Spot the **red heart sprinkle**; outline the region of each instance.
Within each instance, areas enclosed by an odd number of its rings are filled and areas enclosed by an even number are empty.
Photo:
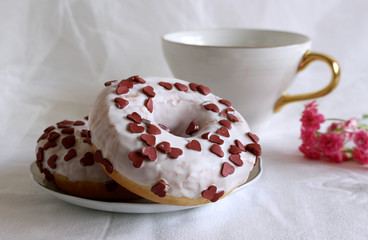
[[[237,166],[242,166],[243,164],[243,162],[241,158],[240,154],[232,154],[229,158],[229,160]]]
[[[221,198],[224,194],[224,191],[219,191],[221,192],[216,193],[212,199],[211,198],[211,202],[215,202]]]
[[[239,122],[238,118],[234,115],[232,114],[227,114],[227,117],[230,121],[235,122]]]
[[[247,133],[247,134],[250,139],[255,143],[258,143],[259,139],[259,137],[257,135],[250,132]]]
[[[219,102],[227,106],[227,107],[231,107],[232,105],[232,103],[228,100],[222,99],[220,100],[219,101]]]
[[[162,142],[156,145],[157,150],[158,150],[164,153],[170,153],[171,151],[170,143],[163,141],[165,142]]]
[[[78,120],[74,122],[73,125],[76,126],[81,126],[85,125],[85,122],[83,121]]]
[[[231,129],[232,128],[231,123],[229,120],[220,120],[219,122],[220,124],[228,129]]]
[[[128,79],[131,79],[136,82],[140,83],[144,84],[142,83],[146,83],[146,81],[142,78],[137,75],[135,76],[133,76]]]
[[[43,174],[43,167],[41,162],[40,161],[36,161],[36,164],[41,174],[42,172]]]
[[[122,109],[126,107],[129,103],[128,101],[122,98],[118,97],[114,99],[114,103],[115,102],[117,107],[120,109]]]
[[[88,115],[83,118],[88,121],[89,117]]]
[[[159,85],[163,87],[168,90],[171,90],[173,87],[171,83],[165,82],[159,82]]]
[[[210,88],[207,87],[203,85],[198,85],[197,88],[198,92],[204,95],[208,95],[210,92],[211,94],[211,92]]]
[[[226,162],[224,162],[222,166],[221,173],[221,174],[223,177],[227,177],[229,175],[233,174],[235,170],[235,167],[230,164]]]
[[[39,147],[36,155],[36,160],[42,162],[44,157],[44,152],[42,147]]]
[[[221,112],[221,116],[226,117],[227,117],[228,112],[234,112],[235,110],[231,108],[227,108],[225,109]]]
[[[113,171],[113,167],[112,163],[107,159],[105,157],[104,159],[100,150],[97,150],[94,155],[94,161],[99,163],[104,166],[105,170],[108,174],[111,174]]]
[[[57,146],[57,143],[54,141],[50,141],[48,142],[43,145],[43,149],[46,150],[50,148],[52,148]]]
[[[217,187],[213,185],[211,186],[207,189],[203,191],[202,192],[201,194],[203,198],[210,200],[214,198],[215,194],[216,194],[217,188]]]
[[[261,150],[261,146],[259,144],[255,143],[252,143],[248,144],[245,146],[246,150],[250,152],[256,156],[260,156],[262,152]]]
[[[119,81],[115,80],[110,80],[112,81],[108,81],[104,83],[105,88],[106,87],[112,85],[114,85]]]
[[[68,149],[74,146],[74,145],[76,141],[75,140],[75,136],[73,135],[69,135],[71,136],[67,136],[62,139],[62,143],[65,148]]]
[[[64,157],[64,160],[67,161],[71,160],[73,158],[77,155],[77,153],[76,149],[72,148],[74,149],[70,149]]]
[[[130,132],[135,133],[140,133],[144,132],[145,128],[142,126],[140,126],[136,123],[129,123],[129,128]]]
[[[171,158],[176,159],[181,155],[183,154],[183,151],[179,148],[171,148],[171,151],[168,153]]]
[[[149,146],[155,146],[156,139],[155,136],[147,134],[142,134],[140,137],[142,141],[143,141]]]
[[[157,182],[155,185],[154,184],[151,188],[151,192],[152,192],[156,195],[160,197],[165,197],[166,195],[166,186],[164,182],[162,181]]]
[[[220,146],[221,145],[215,144],[213,144],[210,149],[210,151],[220,157],[223,157],[224,155],[224,154]]]
[[[93,153],[90,152],[86,152],[84,156],[80,159],[80,162],[82,166],[90,166],[94,164],[94,157]]]
[[[55,154],[53,155],[49,158],[47,162],[50,168],[55,169],[56,167],[57,154],[56,156]]]
[[[186,130],[186,134],[189,135],[191,135],[199,130],[199,127],[197,123],[193,121],[191,121]]]
[[[230,135],[227,129],[228,128],[222,127],[216,131],[216,133],[222,136],[226,137],[230,137]]]
[[[153,87],[149,86],[145,86],[142,90],[143,93],[148,97],[153,97],[151,98],[155,97],[156,93],[154,91]]]
[[[47,139],[49,141],[53,141],[57,139],[60,135],[60,134],[56,132],[53,132],[49,133],[49,135]]]
[[[231,145],[228,151],[230,152],[228,153],[235,154],[243,152],[242,151],[240,148],[234,145]]]
[[[207,104],[204,106],[206,110],[212,111],[216,113],[220,112],[219,111],[219,110],[218,106],[212,103],[208,104]]]
[[[189,83],[189,88],[193,91],[197,91],[197,88],[198,84],[194,83]]]
[[[47,127],[45,130],[44,128],[44,133],[48,133],[55,129],[55,127],[54,126],[51,126]]]
[[[126,79],[124,79],[120,81],[118,85],[119,87],[121,86],[125,86],[129,88],[129,89],[133,88],[134,84],[135,84],[137,83],[132,80]]]
[[[136,168],[140,168],[142,165],[144,158],[145,157],[141,155],[138,151],[133,151],[135,152],[130,152],[128,156],[131,161],[133,162],[133,166]]]
[[[142,122],[142,118],[141,117],[137,112],[133,112],[132,114],[127,115],[127,117],[128,119],[133,121],[138,124],[140,124]]]
[[[239,141],[241,140],[235,140],[235,145],[240,149],[245,152],[246,151],[245,146]]]
[[[204,139],[208,140],[208,137],[210,133],[208,132],[205,133],[201,135],[201,138]]]
[[[66,134],[74,134],[74,128],[73,127],[69,127],[67,128],[63,128],[61,131],[61,133]]]
[[[151,146],[147,146],[149,147],[144,147],[142,148],[142,152],[141,152],[143,156],[147,156],[150,161],[155,161],[157,158],[157,153],[155,148]]]
[[[210,142],[216,143],[220,145],[222,145],[224,143],[224,139],[223,141],[219,136],[215,135],[211,135],[209,139]]]
[[[162,124],[158,124],[161,128],[170,133],[171,131],[169,128]]]
[[[186,147],[189,149],[196,150],[194,151],[199,151],[199,152],[201,151],[201,147],[200,143],[196,140],[192,140],[192,141],[186,144]]]
[[[51,181],[53,181],[54,177],[53,175],[48,169],[44,168],[43,171],[43,172],[45,175],[46,180]]]
[[[37,143],[42,140],[47,138],[48,136],[48,135],[45,131],[39,138],[37,141]]]
[[[129,90],[128,86],[124,85],[122,86],[118,86],[116,89],[116,94],[121,95],[121,94],[125,94],[129,92]]]
[[[91,138],[91,134],[89,130],[83,129],[81,132],[81,136],[85,138]]]
[[[145,105],[148,111],[151,113],[153,112],[153,101],[151,97],[147,99],[145,103]]]
[[[92,145],[91,139],[90,138],[87,138],[83,139],[83,142],[88,144],[91,145]]]
[[[187,88],[189,87],[185,85],[177,82],[177,83],[174,84],[175,87],[180,91],[182,91],[187,92],[189,88]]]
[[[152,124],[149,124],[147,129],[147,133],[154,135],[156,135],[161,134],[161,130],[156,126]]]

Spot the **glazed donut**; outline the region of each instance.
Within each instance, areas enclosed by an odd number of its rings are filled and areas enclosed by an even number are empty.
[[[247,180],[249,174],[261,153],[258,137],[252,133],[243,117],[231,106],[231,102],[213,95],[208,87],[172,78],[144,77],[134,76],[120,81],[110,81],[105,83],[105,88],[100,92],[92,106],[89,116],[89,124],[95,149],[95,160],[103,165],[107,173],[121,185],[138,195],[150,200],[164,204],[181,205],[198,205],[216,201],[229,193]]]
[[[37,141],[36,154],[36,163],[40,172],[44,174],[47,181],[54,181],[56,186],[66,193],[80,197],[103,200],[112,200],[136,198],[139,197],[123,188],[107,175],[100,164],[95,164],[92,144],[90,138],[90,132],[87,126],[87,122],[83,120],[74,121],[64,120],[45,129],[44,132]]]

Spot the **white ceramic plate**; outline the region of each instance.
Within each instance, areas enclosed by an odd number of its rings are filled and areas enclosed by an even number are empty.
[[[31,176],[33,180],[41,189],[58,198],[66,202],[83,207],[99,210],[114,212],[133,213],[151,213],[168,212],[188,209],[197,207],[199,206],[180,206],[160,204],[144,199],[130,200],[122,202],[118,202],[100,201],[88,199],[77,197],[64,193],[53,184],[48,182],[44,180],[44,175],[40,173],[37,167],[35,162],[33,162],[30,167]],[[260,176],[261,170],[261,158],[258,162],[254,167],[246,183],[245,183],[233,191],[232,193],[239,191],[246,187],[251,182],[255,179]]]

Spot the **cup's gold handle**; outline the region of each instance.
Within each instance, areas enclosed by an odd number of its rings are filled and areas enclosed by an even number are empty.
[[[295,95],[291,95],[284,93],[277,101],[274,106],[274,113],[279,112],[283,106],[289,103],[297,101],[301,101],[305,100],[312,99],[324,96],[331,92],[338,84],[340,80],[340,67],[336,60],[329,56],[321,53],[318,53],[307,51],[303,57],[298,67],[298,72],[304,69],[313,61],[317,60],[322,61],[326,63],[330,66],[332,72],[332,76],[329,84],[322,89],[314,92],[302,94]]]

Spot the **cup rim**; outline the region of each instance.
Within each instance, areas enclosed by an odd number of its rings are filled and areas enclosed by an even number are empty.
[[[164,34],[161,36],[162,41],[180,45],[186,46],[208,48],[226,48],[233,49],[231,48],[238,49],[258,49],[275,48],[286,47],[305,44],[311,42],[311,39],[307,36],[303,34],[298,33],[289,31],[276,30],[255,28],[210,28],[206,29],[199,29],[187,30],[171,32]],[[299,39],[291,43],[278,44],[263,46],[256,46],[236,45],[232,46],[226,45],[206,44],[190,43],[174,39],[171,37],[175,36],[187,34],[188,36],[190,35],[196,34],[198,35],[206,33],[213,33],[215,32],[244,32],[265,34],[269,34],[288,35],[293,36]]]

